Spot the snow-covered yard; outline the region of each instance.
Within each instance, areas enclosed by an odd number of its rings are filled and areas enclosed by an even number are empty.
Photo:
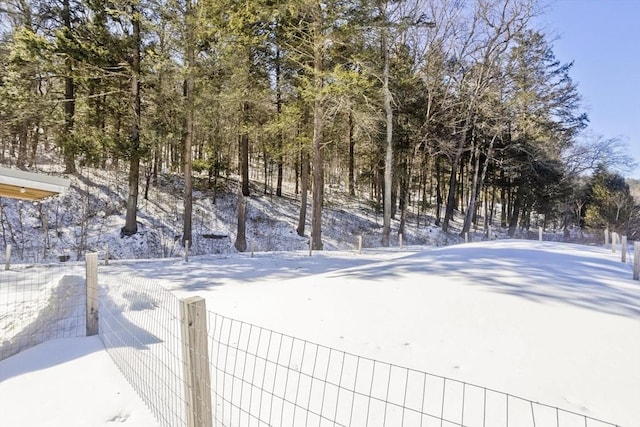
[[[631,264],[621,264],[618,256],[603,248],[554,243],[508,240],[437,248],[411,247],[400,250],[368,250],[362,255],[350,252],[289,252],[196,257],[189,260],[118,261],[100,269],[100,275],[127,275],[150,278],[182,297],[199,295],[205,298],[210,311],[354,354],[484,386],[629,427],[640,425],[640,283],[631,280]],[[144,427],[155,425],[148,411],[126,386],[95,337],[50,342],[0,362],[0,426],[110,425],[116,421]],[[101,411],[91,408],[98,401]]]

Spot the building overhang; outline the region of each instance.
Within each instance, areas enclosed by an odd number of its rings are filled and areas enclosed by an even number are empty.
[[[70,181],[67,179],[8,168],[0,167],[0,197],[6,197],[23,200],[36,201],[60,194],[69,187]]]

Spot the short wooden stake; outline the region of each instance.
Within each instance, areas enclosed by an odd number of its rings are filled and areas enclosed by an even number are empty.
[[[640,242],[636,241],[635,243],[634,241],[634,262],[633,279],[636,280],[640,280]]]
[[[621,261],[622,263],[626,263],[627,253],[627,236],[625,235],[623,236],[621,236]]]
[[[358,238],[358,253],[361,254],[362,254],[363,238],[363,237],[361,234]]]
[[[182,346],[184,365],[184,380],[187,420],[186,427],[212,427],[212,419],[211,394],[208,352],[208,339],[205,300],[201,297],[195,296],[181,300],[180,308],[181,314]]]
[[[98,296],[98,278],[97,274],[98,266],[98,253],[88,253],[85,255],[86,263],[86,336],[90,336],[97,335],[99,331],[99,316],[98,309],[99,305]]]
[[[470,233],[466,232],[464,234],[465,243],[468,243],[469,241],[469,234]]]
[[[488,240],[491,240],[492,230],[492,228],[489,224],[488,228],[487,233]]]
[[[189,248],[190,242],[189,240],[185,240],[184,245],[184,261],[187,262],[188,262]]]
[[[615,253],[616,253],[617,237],[617,233],[615,232],[614,231],[611,235],[611,240],[612,252]]]
[[[541,227],[539,227],[539,241],[542,242],[543,240],[543,228]]]
[[[105,254],[104,261],[105,265],[108,265],[109,263],[109,246],[107,243],[105,246]]]
[[[607,227],[604,231],[605,244],[605,248],[608,247],[609,243],[609,231]]]
[[[254,244],[252,241],[251,246],[251,258],[255,257],[254,256]]]
[[[403,246],[403,236],[400,232],[399,237],[399,247],[402,248]]]
[[[11,244],[8,244],[6,247],[5,267],[5,270],[9,270],[10,268],[11,249]]]

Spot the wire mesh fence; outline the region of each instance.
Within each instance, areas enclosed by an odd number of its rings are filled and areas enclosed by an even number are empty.
[[[204,425],[231,427],[258,426],[338,426],[399,427],[408,426],[583,427],[613,426],[614,424],[477,385],[349,353],[208,311],[205,316],[207,325],[205,350],[196,349],[208,357],[207,381],[210,394],[211,420]],[[189,389],[193,387],[186,369],[185,317],[178,298],[151,280],[124,275],[100,275],[99,320],[100,336],[108,352],[125,377],[140,395],[163,426],[187,426],[190,414]],[[80,264],[15,266],[10,270],[0,272],[0,360],[50,339],[84,336],[86,329],[86,299],[85,266]]]
[[[0,361],[36,345],[52,339],[84,336],[86,323],[86,291],[84,265],[76,265],[54,266],[50,265],[28,266],[20,265],[8,270],[0,271]]]
[[[99,334],[109,354],[125,377],[139,394],[152,411],[162,426],[182,426],[186,425],[181,333],[180,316],[180,301],[172,294],[161,287],[143,279],[134,279],[129,276],[101,276],[99,303]]]
[[[201,424],[219,427],[271,426],[396,427],[412,426],[521,427],[551,426],[556,427],[597,427],[615,425],[609,423],[484,387],[357,355],[206,311],[209,393],[200,394],[210,396],[212,419]],[[186,372],[184,331],[179,299],[150,280],[133,279],[129,276],[111,276],[100,293],[100,335],[109,353],[124,375],[150,408],[163,426],[187,426],[191,407],[203,402],[188,403],[187,395],[195,384],[189,383]]]
[[[578,427],[614,426],[613,424],[487,388],[432,374],[352,354],[209,312],[208,316],[209,330],[211,385],[214,413],[214,426],[366,426],[371,427],[456,426],[533,427],[537,426]]]

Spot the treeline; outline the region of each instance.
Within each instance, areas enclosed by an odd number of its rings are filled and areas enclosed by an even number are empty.
[[[326,0],[3,0],[0,4],[0,119],[0,152],[21,168],[29,168],[39,150],[57,150],[64,161],[65,173],[75,173],[78,165],[104,167],[122,162],[128,165],[130,185],[123,236],[137,233],[136,210],[141,179],[154,186],[159,173],[167,171],[184,174],[184,241],[191,240],[193,173],[206,171],[213,186],[219,176],[239,175],[238,250],[244,250],[244,198],[250,195],[249,170],[260,168],[265,188],[281,197],[285,180],[294,181],[301,200],[298,234],[305,235],[307,196],[310,192],[312,248],[322,249],[322,211],[326,182],[340,182],[351,195],[369,197],[384,213],[382,245],[389,245],[392,217],[400,217],[400,234],[409,205],[434,210],[436,223],[449,232],[455,211],[464,214],[463,233],[480,220],[499,223],[513,234],[519,226],[607,226],[630,235],[639,211],[620,177],[607,169],[627,160],[615,141],[597,137],[582,145],[576,142],[589,121],[581,109],[579,92],[569,73],[572,66],[555,59],[549,38],[532,20],[542,12],[535,0]],[[586,172],[598,170],[594,178],[582,178]]]

